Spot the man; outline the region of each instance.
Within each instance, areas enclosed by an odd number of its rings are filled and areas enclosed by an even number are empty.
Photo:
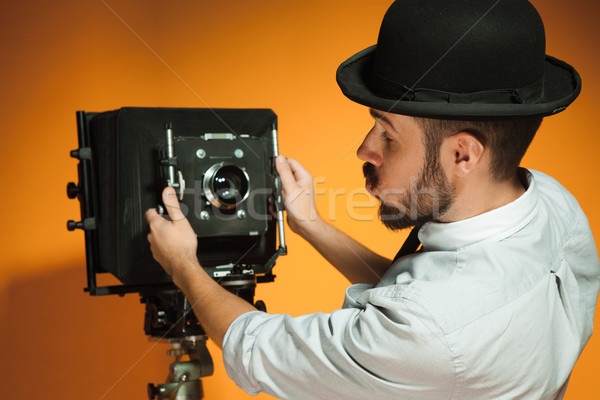
[[[382,23],[378,43],[350,58],[338,68],[338,83],[347,97],[368,107],[376,122],[357,152],[363,162],[367,190],[381,201],[380,218],[391,230],[416,226],[394,261],[379,256],[317,217],[314,196],[298,196],[304,192],[313,193],[312,177],[297,161],[279,156],[277,161],[290,228],[306,239],[354,284],[347,290],[343,309],[327,314],[318,313],[295,318],[263,313],[220,287],[206,275],[196,259],[197,238],[181,212],[172,188],[164,189],[164,201],[172,221],[168,221],[151,209],[147,213],[152,253],[186,295],[209,336],[223,349],[228,374],[248,393],[263,391],[278,397],[296,399],[562,399],[571,370],[591,333],[600,280],[600,263],[586,217],[573,197],[552,178],[537,172],[517,168],[543,117],[562,111],[579,95],[580,78],[572,67],[545,54],[543,25],[535,9],[526,0],[420,0],[398,0],[391,5]]]

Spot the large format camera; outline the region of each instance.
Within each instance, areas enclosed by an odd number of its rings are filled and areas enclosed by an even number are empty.
[[[83,229],[85,234],[87,273],[87,291],[93,295],[139,293],[146,306],[145,332],[152,337],[170,340],[174,346],[169,355],[190,355],[190,361],[183,364],[178,357],[167,384],[150,388],[150,398],[201,398],[200,376],[210,375],[213,366],[205,346],[206,338],[186,299],[152,256],[146,237],[150,230],[143,216],[146,210],[154,207],[166,215],[160,194],[166,185],[174,187],[181,203],[181,207],[198,237],[198,258],[205,270],[225,288],[253,304],[255,283],[273,281],[272,269],[277,258],[286,253],[279,182],[274,165],[277,154],[277,116],[269,109],[217,109],[124,108],[100,113],[77,112],[79,147],[70,154],[78,160],[79,184],[69,183],[67,187],[68,197],[80,199],[82,221],[67,221],[68,230]],[[96,276],[103,273],[113,274],[123,284],[111,286],[97,286]],[[270,199],[277,218],[272,218],[268,204]],[[256,307],[264,310],[264,304],[257,302]]]

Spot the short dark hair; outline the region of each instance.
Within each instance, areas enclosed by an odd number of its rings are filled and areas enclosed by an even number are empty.
[[[491,156],[490,172],[494,181],[501,182],[515,175],[522,159],[535,134],[542,123],[543,117],[534,116],[512,119],[484,120],[453,120],[422,118],[415,118],[423,130],[424,134],[424,142],[428,159],[436,159],[439,155],[439,149],[443,139],[460,132],[467,132],[475,136],[485,146],[489,148]]]

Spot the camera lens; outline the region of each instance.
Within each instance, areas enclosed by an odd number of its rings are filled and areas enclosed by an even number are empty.
[[[235,164],[225,163],[222,162],[214,165],[208,169],[205,175],[203,183],[203,190],[208,200],[214,205],[222,209],[230,209],[234,208],[248,197],[249,189],[249,178],[245,170]]]
[[[232,165],[227,165],[218,170],[213,179],[213,191],[221,202],[228,205],[234,205],[243,199],[248,191],[248,181],[244,173],[239,167]]]

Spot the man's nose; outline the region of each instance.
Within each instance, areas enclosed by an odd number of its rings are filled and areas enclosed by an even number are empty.
[[[374,126],[369,132],[366,136],[361,145],[357,151],[357,157],[362,160],[370,163],[379,168],[382,164],[382,158],[380,148],[376,142],[377,136],[376,127]]]

